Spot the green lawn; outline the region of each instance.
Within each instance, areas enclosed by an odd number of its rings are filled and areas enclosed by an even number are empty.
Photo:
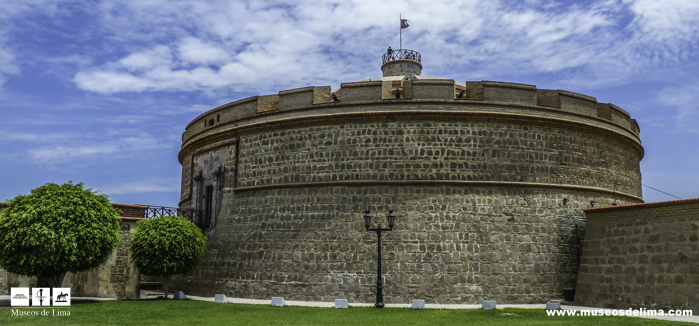
[[[513,309],[509,308],[492,310],[414,310],[407,308],[387,308],[381,309],[352,307],[348,309],[297,307],[277,307],[257,305],[229,304],[195,301],[129,300],[97,302],[75,303],[69,308],[61,308],[60,311],[69,311],[71,316],[12,316],[12,307],[0,307],[0,325],[401,325],[588,325],[681,325],[682,323],[626,317],[548,317],[544,309]],[[40,311],[44,309],[21,309]],[[50,315],[52,309],[45,309]]]

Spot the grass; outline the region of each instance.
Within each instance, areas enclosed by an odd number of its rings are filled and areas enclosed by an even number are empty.
[[[386,308],[382,309],[358,307],[346,309],[303,307],[286,306],[282,308],[262,305],[226,304],[199,301],[151,300],[114,301],[75,303],[69,308],[61,308],[60,311],[69,311],[71,316],[12,316],[12,307],[0,307],[0,325],[401,325],[581,325],[682,325],[682,323],[627,317],[548,317],[544,309],[518,309],[510,308],[491,310],[437,310],[433,309],[417,310],[406,308]],[[49,314],[57,308],[46,308]],[[22,310],[44,310],[34,308],[26,309]]]

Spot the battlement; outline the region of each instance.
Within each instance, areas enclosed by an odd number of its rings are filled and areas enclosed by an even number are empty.
[[[461,110],[497,105],[503,108],[514,107],[551,111],[592,118],[600,122],[616,125],[638,136],[640,129],[636,120],[631,118],[630,114],[617,106],[609,103],[599,103],[595,97],[563,90],[537,89],[535,85],[490,81],[468,81],[461,83],[453,80],[419,76],[408,78],[404,76],[390,76],[355,82],[342,83],[340,88],[333,93],[330,86],[311,86],[281,91],[277,94],[254,96],[219,106],[200,115],[188,124],[182,138],[183,142],[209,129],[224,125],[234,127],[244,120],[270,114],[313,108],[360,105],[366,102],[380,101],[389,104],[398,101],[442,101],[460,104],[457,108]]]

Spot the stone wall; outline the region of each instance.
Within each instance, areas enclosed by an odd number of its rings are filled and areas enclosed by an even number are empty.
[[[353,302],[372,302],[376,283],[376,235],[363,229],[362,211],[370,209],[379,222],[390,209],[398,215],[396,230],[384,234],[385,301],[405,303],[416,297],[439,303],[476,303],[488,299],[511,303],[534,303],[562,297],[562,288],[575,286],[585,220],[581,210],[590,206],[642,203],[639,161],[644,157],[637,127],[619,108],[609,105],[599,110],[595,98],[558,90],[538,90],[532,85],[482,81],[461,83],[432,78],[404,79],[398,76],[341,84],[338,101],[309,104],[311,88],[279,92],[280,107],[231,120],[233,110],[255,102],[243,100],[205,112],[188,125],[178,158],[184,167],[180,207],[203,207],[192,181],[199,171],[198,158],[226,152],[223,176],[196,181],[206,186],[215,185],[215,222],[206,231],[209,241],[202,265],[187,275],[173,280],[173,285],[189,294],[211,296],[219,292],[232,296],[264,299],[280,295],[292,300],[330,300],[344,297]],[[221,123],[203,129],[202,119],[221,115]],[[395,89],[402,88],[401,98],[395,98]]]
[[[9,295],[10,293],[10,289],[8,285],[8,278],[9,276],[7,272],[1,268],[0,269],[0,295]],[[0,202],[0,215],[6,206],[6,204]]]
[[[63,285],[71,288],[74,296],[117,298],[122,299],[139,297],[139,288],[140,274],[129,259],[129,249],[131,237],[137,228],[137,219],[122,220],[119,245],[106,263],[102,266],[94,270],[67,275]]]
[[[215,228],[207,230],[207,253],[200,267],[185,277],[174,279],[172,285],[190,294],[208,296],[221,292],[230,296],[265,299],[280,295],[290,300],[328,300],[344,297],[353,302],[371,302],[375,294],[376,260],[376,235],[363,230],[361,212],[370,208],[380,222],[390,208],[398,215],[396,230],[384,234],[385,301],[404,304],[414,297],[441,303],[474,303],[490,299],[511,303],[534,303],[562,297],[562,288],[576,285],[581,241],[585,224],[581,209],[594,205],[628,204],[640,202],[639,154],[635,149],[592,133],[566,130],[563,125],[537,125],[527,120],[500,120],[496,117],[485,120],[453,122],[434,121],[426,122],[393,121],[301,127],[236,135],[239,147],[210,144],[190,155],[207,155],[207,151],[227,151],[221,211]],[[192,203],[185,199],[181,206],[186,207]]]
[[[683,309],[691,309],[696,313],[699,309],[699,198],[694,199],[591,209],[584,210],[587,215],[587,227],[583,248],[582,260],[576,291],[575,303],[581,305],[612,308]]]
[[[393,60],[383,64],[381,68],[383,73],[383,77],[394,76],[405,76],[411,78],[414,76],[421,76],[422,64],[413,60],[406,59],[404,60]]]
[[[8,275],[7,271],[4,270],[0,268],[0,295],[9,295],[10,293],[8,285],[8,279],[9,275]]]
[[[133,216],[143,216],[145,206],[113,204],[121,213],[121,221],[120,242],[112,255],[104,265],[91,271],[81,272],[76,274],[68,273],[64,279],[62,286],[71,288],[74,296],[82,296],[116,298],[139,298],[138,293],[140,274],[130,262],[128,249],[130,244],[130,240],[137,227],[137,222],[143,218]],[[32,287],[37,286],[38,278],[16,275],[0,269],[0,294],[10,294],[10,287]]]
[[[296,129],[257,134],[241,138],[239,187],[305,182],[373,180],[423,180],[512,182],[581,186],[612,189],[620,193],[641,196],[639,158],[633,150],[595,136],[553,128],[508,124],[494,119],[489,123],[455,123],[439,122],[409,123],[347,124]]]
[[[376,278],[376,233],[364,230],[361,211],[371,209],[375,221],[386,226],[385,214],[391,209],[397,214],[396,227],[383,235],[383,271],[385,278],[385,300],[389,303],[406,303],[415,298],[442,303],[475,303],[490,299],[511,303],[539,303],[562,296],[562,288],[575,286],[584,220],[579,210],[591,201],[611,205],[611,200],[593,192],[563,191],[552,192],[546,189],[526,188],[437,186],[368,186],[293,188],[232,192],[224,195],[225,201],[231,202],[214,229],[207,231],[209,241],[204,259],[199,268],[185,277],[175,280],[173,285],[189,294],[209,296],[219,292],[235,297],[266,299],[272,296],[283,296],[290,300],[330,301],[336,298],[346,298],[353,302],[373,302]]]

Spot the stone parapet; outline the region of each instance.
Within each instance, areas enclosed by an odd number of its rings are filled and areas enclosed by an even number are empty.
[[[331,90],[330,86],[320,87],[309,86],[307,87],[283,91],[279,91],[279,110],[284,111],[297,109],[302,107],[311,106],[315,104],[327,103],[332,101],[331,96]]]
[[[412,85],[412,93],[411,98],[418,99],[454,99],[455,87],[455,80],[435,79],[416,79],[411,81]]]
[[[457,100],[458,94],[454,80],[438,79],[417,79],[397,80],[390,79],[342,83],[336,92],[341,102],[333,102],[329,86],[320,87],[314,86],[282,91],[278,94],[252,97],[217,107],[201,115],[188,124],[182,138],[184,143],[202,135],[241,125],[258,117],[270,122],[280,119],[283,112],[316,109],[323,111],[335,108],[339,105],[353,106],[368,101],[396,101],[395,90],[399,89],[401,100],[432,100],[436,99],[455,102],[480,101],[500,104],[503,108],[502,112],[508,112],[507,107],[535,107],[541,110],[555,110],[575,116],[583,116],[595,119],[596,124],[618,126],[637,136],[640,131],[637,123],[627,112],[612,104],[598,103],[594,97],[561,90],[541,90],[532,85],[487,81],[468,81],[458,88],[465,91],[463,96]],[[462,110],[468,108],[461,105]]]
[[[364,101],[378,100],[382,99],[382,81],[364,81],[366,82],[341,83],[342,95],[341,102]]]
[[[533,105],[537,105],[537,91],[536,86],[523,84],[486,81],[482,81],[483,89],[483,99],[488,101],[511,102]]]

